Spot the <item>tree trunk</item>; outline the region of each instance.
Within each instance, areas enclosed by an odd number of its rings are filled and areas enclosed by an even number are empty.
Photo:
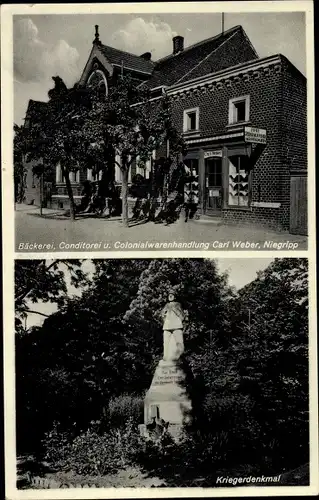
[[[65,179],[67,192],[69,198],[70,204],[70,218],[71,220],[75,220],[75,206],[72,189],[69,176],[69,171],[61,166],[62,170],[62,174],[63,174]]]
[[[123,225],[124,227],[128,227],[128,179],[129,167],[125,167],[127,168],[122,169],[122,219]]]

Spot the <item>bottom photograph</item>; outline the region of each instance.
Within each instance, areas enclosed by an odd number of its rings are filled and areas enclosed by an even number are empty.
[[[17,485],[19,489],[181,487],[227,488],[234,486],[309,486],[308,260],[301,258],[228,258],[208,259],[165,259],[15,260],[15,345]]]

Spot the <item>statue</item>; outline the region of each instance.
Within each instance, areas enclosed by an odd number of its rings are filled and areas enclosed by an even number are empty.
[[[176,301],[174,291],[169,291],[168,302],[162,310],[163,326],[164,334],[163,338],[164,342],[164,348],[163,361],[177,361],[184,352],[183,331],[183,323],[187,318],[187,312],[183,310],[180,303]]]

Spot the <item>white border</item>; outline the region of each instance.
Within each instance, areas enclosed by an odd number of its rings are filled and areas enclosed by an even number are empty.
[[[316,327],[316,274],[315,245],[316,239],[314,210],[315,206],[314,89],[314,43],[313,2],[308,1],[209,2],[177,3],[92,4],[1,5],[1,68],[2,96],[1,100],[2,148],[2,182],[3,237],[4,329],[5,438],[5,449],[6,467],[5,471],[6,487],[6,499],[90,498],[153,498],[190,497],[260,496],[313,495],[318,493],[318,430],[317,409],[318,405],[316,359],[317,348]],[[48,258],[96,258],[179,257],[204,256],[208,258],[217,258],[309,257],[310,309],[309,317],[310,329],[309,350],[310,364],[310,406],[311,420],[310,424],[311,462],[310,472],[311,482],[310,487],[247,487],[203,489],[199,488],[131,489],[127,488],[59,490],[16,490],[16,462],[14,414],[15,416],[14,343],[13,327],[14,323],[14,292],[13,273],[15,253],[14,248],[14,219],[12,170],[13,78],[12,35],[12,15],[17,14],[37,14],[144,13],[210,13],[280,12],[302,11],[306,13],[308,105],[308,220],[309,228],[308,251],[280,252],[219,252],[192,253],[164,252],[157,254],[150,252],[118,252],[93,254],[71,253],[37,254],[16,254],[17,259]]]

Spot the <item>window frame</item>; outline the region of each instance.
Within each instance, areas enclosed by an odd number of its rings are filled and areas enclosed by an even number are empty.
[[[66,185],[65,178],[62,173],[62,169],[60,163],[57,163],[56,168],[55,166],[56,171],[55,182],[56,185]],[[80,184],[80,169],[78,168],[76,172],[70,171],[69,174],[70,183],[74,185],[79,184]],[[75,174],[75,180],[72,179],[70,175]]]
[[[228,121],[228,125],[241,125],[249,122],[250,120],[250,95],[243,95],[245,96],[241,96],[229,99]],[[235,116],[236,110],[236,103],[241,103],[239,102],[244,102],[245,104],[245,120],[238,121]]]
[[[248,201],[247,205],[233,205],[229,203],[230,185],[229,179],[230,175],[230,162],[232,157],[237,157],[237,156],[241,157],[247,155],[237,152],[239,153],[228,155],[227,160],[228,165],[227,166],[227,182],[226,191],[227,195],[225,200],[225,204],[224,208],[227,209],[234,210],[251,211],[252,209],[251,205],[252,201],[252,196],[253,174],[253,169],[250,168],[246,169],[248,174],[247,178],[248,186],[247,185],[248,191]]]
[[[193,108],[185,109],[183,112],[183,132],[186,133],[191,133],[198,132],[199,130],[199,107],[197,107]],[[189,114],[191,113],[195,113],[196,117],[196,128],[194,129],[189,129],[188,126]]]
[[[90,82],[96,74],[97,75],[101,75],[102,77],[102,79],[97,86],[98,90],[103,82],[105,86],[105,95],[107,98],[108,94],[108,87],[107,80],[106,76],[103,71],[99,69],[96,69],[92,71],[87,81],[87,87],[90,87]]]

